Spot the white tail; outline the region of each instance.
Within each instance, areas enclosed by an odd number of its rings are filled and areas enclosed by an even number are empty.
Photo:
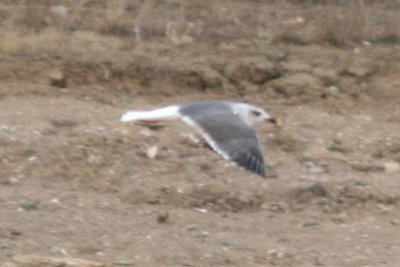
[[[168,107],[154,110],[150,111],[129,111],[122,115],[121,120],[121,121],[125,122],[132,121],[151,122],[153,121],[157,122],[158,121],[171,120],[179,118],[179,106],[170,106]]]

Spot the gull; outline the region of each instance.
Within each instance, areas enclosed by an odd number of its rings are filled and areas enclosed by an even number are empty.
[[[238,166],[263,177],[266,177],[265,164],[260,142],[252,127],[255,123],[263,121],[276,123],[276,120],[272,117],[263,109],[246,103],[214,100],[208,101],[201,101],[180,105],[174,105],[149,111],[129,111],[123,114],[121,118],[121,122],[134,122],[148,124],[155,124],[164,121],[181,119],[184,122],[195,129],[205,140],[211,148],[225,159],[236,163]]]

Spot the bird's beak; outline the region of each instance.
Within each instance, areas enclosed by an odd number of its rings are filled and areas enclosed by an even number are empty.
[[[273,118],[269,118],[264,121],[266,121],[272,124],[273,124],[274,128],[281,128],[282,126],[282,121],[279,119]]]

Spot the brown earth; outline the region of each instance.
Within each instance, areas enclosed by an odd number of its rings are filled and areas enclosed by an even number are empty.
[[[319,9],[313,2],[280,5],[273,2],[264,5],[261,1],[226,1],[216,4],[211,1],[184,4],[180,1],[141,2],[137,1],[81,1],[81,6],[74,9],[72,1],[43,1],[37,6],[5,0],[0,6],[3,23],[11,13],[22,15],[17,21],[28,28],[10,28],[0,43],[1,59],[0,66],[0,261],[1,266],[16,266],[12,258],[23,253],[93,260],[111,266],[400,266],[400,47],[397,38],[394,43],[357,36],[347,43],[347,32],[339,32],[334,42],[323,34],[312,34],[317,22],[306,16]],[[263,144],[269,172],[269,179],[264,179],[229,164],[214,153],[191,142],[186,134],[190,129],[177,122],[159,130],[121,123],[119,116],[129,109],[149,109],[201,99],[226,99],[248,102],[262,107],[280,119],[280,126],[259,125],[256,129]],[[267,38],[254,30],[252,13],[266,11],[259,29],[272,29]],[[143,34],[138,40],[127,36],[133,25],[143,25]],[[59,19],[63,5],[69,8],[71,19]],[[398,5],[388,5],[386,17],[399,12]],[[159,150],[154,160],[145,153],[154,146]],[[117,14],[120,10],[136,14],[131,20]],[[148,8],[161,11],[146,14]]]

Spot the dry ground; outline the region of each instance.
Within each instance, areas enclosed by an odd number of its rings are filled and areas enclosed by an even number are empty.
[[[1,1],[0,6],[1,30],[0,96],[0,266],[16,266],[15,256],[27,254],[88,259],[114,266],[400,266],[400,90],[399,1],[349,1],[344,4],[340,1],[208,1],[111,1],[33,1]],[[269,179],[263,179],[227,163],[214,153],[191,143],[185,134],[189,129],[178,122],[162,129],[151,129],[119,122],[120,115],[130,109],[152,108],[200,99],[227,99],[249,102],[263,107],[282,121],[280,127],[261,125],[256,129],[263,144],[269,171]],[[148,158],[145,153],[154,145],[159,149],[155,159]]]

